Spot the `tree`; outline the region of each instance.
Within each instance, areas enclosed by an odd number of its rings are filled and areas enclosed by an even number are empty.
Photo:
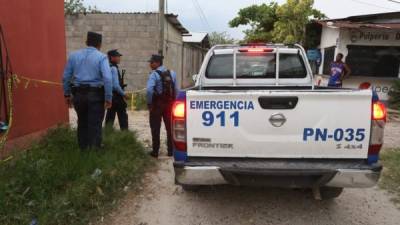
[[[241,9],[238,14],[238,16],[229,22],[230,27],[237,27],[241,25],[249,25],[252,27],[249,29],[244,31],[246,38],[245,36],[246,41],[256,42],[261,41],[271,41],[272,37],[272,32],[274,25],[277,20],[276,12],[278,4],[274,2],[268,3],[270,4],[255,5],[245,8]]]
[[[240,25],[250,25],[251,29],[245,31],[246,37],[246,41],[280,42],[287,43],[295,43],[304,42],[306,25],[310,22],[311,19],[320,19],[325,17],[323,13],[313,8],[314,0],[287,0],[286,4],[278,5],[275,1],[269,4],[255,5],[240,10],[238,16],[229,23],[231,27],[237,27]]]
[[[320,19],[325,17],[321,12],[313,8],[314,0],[286,0],[288,2],[278,7],[276,12],[278,19],[275,23],[273,33],[274,41],[277,41],[287,43],[300,43],[305,41],[305,32],[306,26],[310,21],[310,19]]]
[[[212,46],[219,44],[234,44],[235,42],[235,40],[229,36],[226,32],[211,32],[213,33],[209,34],[209,39],[211,46]]]
[[[83,1],[84,0],[64,0],[64,11],[65,15],[74,15],[84,13],[82,14],[91,13],[100,12],[97,8],[96,6],[90,6],[88,7],[84,6]]]

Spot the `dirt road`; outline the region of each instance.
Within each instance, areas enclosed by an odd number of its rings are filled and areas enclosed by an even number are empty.
[[[282,224],[289,225],[353,225],[357,224],[368,225],[400,225],[400,212],[390,200],[390,196],[380,188],[362,189],[345,189],[344,193],[337,199],[333,201],[317,201],[312,198],[311,192],[280,189],[261,189],[237,187],[231,187],[209,188],[196,193],[185,192],[178,186],[174,185],[173,176],[172,161],[164,156],[159,159],[153,171],[148,172],[144,180],[144,186],[135,191],[131,191],[118,209],[108,216],[102,224],[109,225],[232,225],[238,224],[251,225],[271,224],[278,225]],[[130,115],[131,128],[137,130],[139,137],[146,143],[150,144],[150,133],[148,129],[146,112],[136,112]],[[386,138],[386,147],[400,146],[400,123],[389,123]]]

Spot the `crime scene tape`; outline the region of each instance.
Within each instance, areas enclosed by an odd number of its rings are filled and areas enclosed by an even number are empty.
[[[7,83],[7,92],[9,104],[9,111],[8,128],[2,136],[1,134],[0,141],[0,149],[4,149],[4,146],[8,138],[8,135],[10,131],[12,125],[13,119],[13,86],[18,87],[18,83],[19,85],[23,81],[25,82],[24,87],[26,89],[28,88],[30,84],[34,84],[35,87],[37,87],[37,84],[53,85],[58,86],[63,86],[62,82],[57,82],[45,80],[31,78],[24,76],[13,74],[8,78]],[[131,110],[133,111],[134,109],[135,99],[135,95],[142,92],[146,90],[146,88],[144,88],[139,90],[127,93],[127,95],[130,95]],[[2,162],[9,160],[9,158],[6,159]]]
[[[60,82],[57,82],[45,80],[43,80],[31,78],[28,77],[15,74],[13,76],[17,84],[21,83],[21,80],[23,80],[25,81],[24,88],[27,89],[32,82],[36,88],[37,86],[38,83],[42,84],[51,85],[61,86],[64,85]]]
[[[2,136],[1,135],[0,142],[0,149],[4,149],[4,146],[7,140],[9,132],[11,128],[13,120],[13,95],[12,97],[13,91],[12,93],[13,82],[15,82],[15,76],[12,76],[8,78],[7,83],[7,92],[9,104],[9,113],[8,124],[8,128]],[[5,161],[8,159],[4,160]]]

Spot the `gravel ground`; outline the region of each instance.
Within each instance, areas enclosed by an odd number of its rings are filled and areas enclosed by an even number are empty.
[[[390,195],[379,188],[361,189],[346,189],[340,197],[332,201],[318,201],[314,200],[310,191],[278,189],[261,189],[242,187],[222,187],[205,189],[195,193],[186,192],[174,184],[173,175],[172,160],[164,156],[157,161],[157,166],[146,174],[142,186],[136,190],[132,190],[117,209],[112,213],[100,224],[111,225],[217,225],[255,224],[316,225],[353,225],[357,224],[384,225],[399,225],[400,211],[390,200]],[[136,130],[140,138],[146,145],[150,146],[150,132],[148,126],[148,112],[130,112],[130,128]],[[387,125],[385,140],[385,148],[400,147],[400,122],[392,122]],[[72,123],[75,118],[72,113]],[[162,155],[166,154],[165,148]]]

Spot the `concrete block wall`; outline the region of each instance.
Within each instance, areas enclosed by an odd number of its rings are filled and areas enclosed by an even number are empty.
[[[135,91],[145,88],[150,70],[147,62],[151,55],[158,53],[159,33],[159,14],[155,13],[102,13],[100,14],[93,14],[70,16],[66,16],[66,25],[67,53],[86,47],[85,43],[87,32],[92,31],[103,34],[103,45],[101,50],[105,53],[111,49],[118,49],[123,54],[122,61],[120,68],[126,70],[125,80],[128,85],[127,91]],[[192,75],[198,72],[205,53],[202,49],[187,45],[184,46],[181,32],[174,27],[171,23],[165,20],[164,54],[165,58],[164,63],[167,68],[176,72],[180,87],[186,87],[192,84]]]
[[[77,50],[86,46],[85,43],[87,31],[93,31],[103,34],[103,45],[101,51],[105,53],[111,49],[118,49],[123,54],[122,61],[120,68],[126,70],[126,74],[125,78],[128,85],[128,91],[132,91],[141,89],[145,87],[150,69],[147,61],[151,55],[158,52],[158,41],[159,37],[158,22],[158,14],[154,13],[109,14],[106,13],[102,14],[93,14],[70,16],[66,16],[66,25],[67,53]]]
[[[165,58],[164,62],[165,66],[171,70],[175,71],[177,74],[177,78],[180,88],[184,82],[183,83],[182,76],[183,50],[182,52],[183,45],[183,40],[181,32],[179,31],[169,23],[165,20],[165,30],[164,37],[165,41],[164,46],[164,54]]]
[[[196,45],[189,43],[185,43],[184,45],[184,49],[183,56],[185,60],[183,60],[183,70],[181,76],[182,83],[182,87],[186,88],[194,85],[193,76],[199,73],[204,58],[207,53],[207,49],[203,49]]]

